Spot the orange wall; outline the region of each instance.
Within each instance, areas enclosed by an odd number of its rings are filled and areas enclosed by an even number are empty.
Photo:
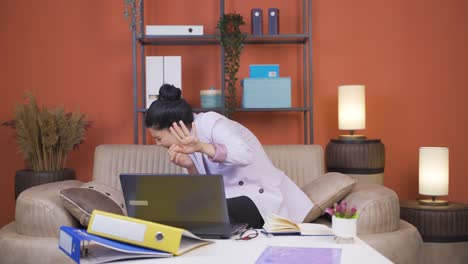
[[[464,189],[468,182],[464,174],[467,169],[468,144],[460,134],[468,129],[467,115],[462,100],[468,97],[468,79],[464,73],[468,59],[468,17],[463,12],[468,9],[468,2],[461,0],[401,0],[387,1],[357,0],[353,1],[315,0],[313,4],[313,44],[314,124],[315,142],[325,146],[329,139],[339,134],[337,127],[337,86],[341,84],[366,83],[367,128],[363,133],[370,137],[383,139],[387,151],[385,185],[397,191],[401,198],[412,199],[417,197],[418,147],[437,145],[450,147],[450,200],[468,203],[468,196]],[[41,104],[49,106],[62,105],[71,110],[78,108],[94,122],[83,145],[69,156],[69,167],[76,169],[80,180],[91,180],[93,151],[96,145],[106,143],[133,143],[131,52],[131,41],[127,21],[122,17],[123,1],[109,0],[46,0],[42,1],[19,0],[15,1],[0,1],[0,77],[2,88],[0,99],[0,121],[12,119],[15,102],[21,101],[24,90],[31,90]],[[199,105],[198,90],[214,85],[219,88],[219,49],[213,46],[201,47],[167,47],[148,50],[149,55],[182,55],[184,96],[195,106]],[[146,15],[150,23],[204,24],[207,34],[214,32],[219,6],[217,0],[183,1],[148,0]],[[247,76],[247,65],[253,63],[281,63],[281,76],[291,76],[293,80],[293,104],[298,105],[303,101],[298,87],[301,83],[301,47],[297,45],[287,46],[271,45],[267,46],[247,46],[242,59],[240,78]],[[242,113],[234,116],[255,132],[264,144],[302,144],[302,122],[299,114],[252,114]],[[24,167],[24,162],[17,152],[12,130],[0,128],[0,165],[2,169],[2,180],[0,186],[0,227],[14,219],[14,201],[13,184],[15,171]],[[281,33],[294,33],[302,30],[297,18],[302,1],[263,0],[259,1],[239,0],[226,2],[226,11],[235,10],[243,14],[246,21],[250,20],[249,10],[254,7],[280,7]]]

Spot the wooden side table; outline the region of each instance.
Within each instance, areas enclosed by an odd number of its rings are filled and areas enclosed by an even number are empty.
[[[385,160],[385,147],[380,139],[361,139],[355,140],[331,139],[326,148],[326,166],[328,172],[338,172],[346,174],[362,182],[383,184]]]
[[[451,203],[447,206],[431,206],[421,205],[416,201],[400,201],[400,218],[414,225],[420,233],[424,242],[436,242],[440,243],[468,241],[468,205],[459,203]]]

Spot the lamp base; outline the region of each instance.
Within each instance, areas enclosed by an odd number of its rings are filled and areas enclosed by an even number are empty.
[[[424,199],[420,199],[422,200],[418,200],[418,203],[422,205],[431,206],[446,206],[450,203],[448,201],[442,200]]]
[[[337,137],[341,140],[351,140],[349,141],[358,140],[364,140],[367,138],[363,135],[356,135],[352,134],[354,135],[340,135]]]

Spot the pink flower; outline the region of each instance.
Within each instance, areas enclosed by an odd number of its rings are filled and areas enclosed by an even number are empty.
[[[341,211],[342,213],[346,212],[347,208],[347,203],[343,201],[342,203],[341,201]]]
[[[333,214],[334,216],[334,212],[335,213],[333,208],[327,208],[326,207],[325,212],[332,216]]]
[[[338,213],[342,213],[343,211],[342,206],[339,204],[335,206],[335,211]]]
[[[334,204],[333,208],[327,208],[326,207],[325,212],[330,215],[333,216],[333,215],[339,218],[356,218],[357,216],[357,208],[354,206],[350,208],[348,207],[347,203],[343,201],[344,202],[338,203],[339,204],[335,203]]]

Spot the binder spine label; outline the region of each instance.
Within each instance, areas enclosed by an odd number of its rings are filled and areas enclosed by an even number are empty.
[[[59,241],[59,247],[63,249],[67,254],[71,256],[72,254],[72,250],[73,240],[72,236],[68,234],[62,230],[60,230]]]
[[[143,243],[146,230],[146,226],[143,224],[127,221],[120,219],[115,218],[102,215],[96,214],[93,221],[91,228],[92,231],[109,235],[129,240],[136,241]]]

